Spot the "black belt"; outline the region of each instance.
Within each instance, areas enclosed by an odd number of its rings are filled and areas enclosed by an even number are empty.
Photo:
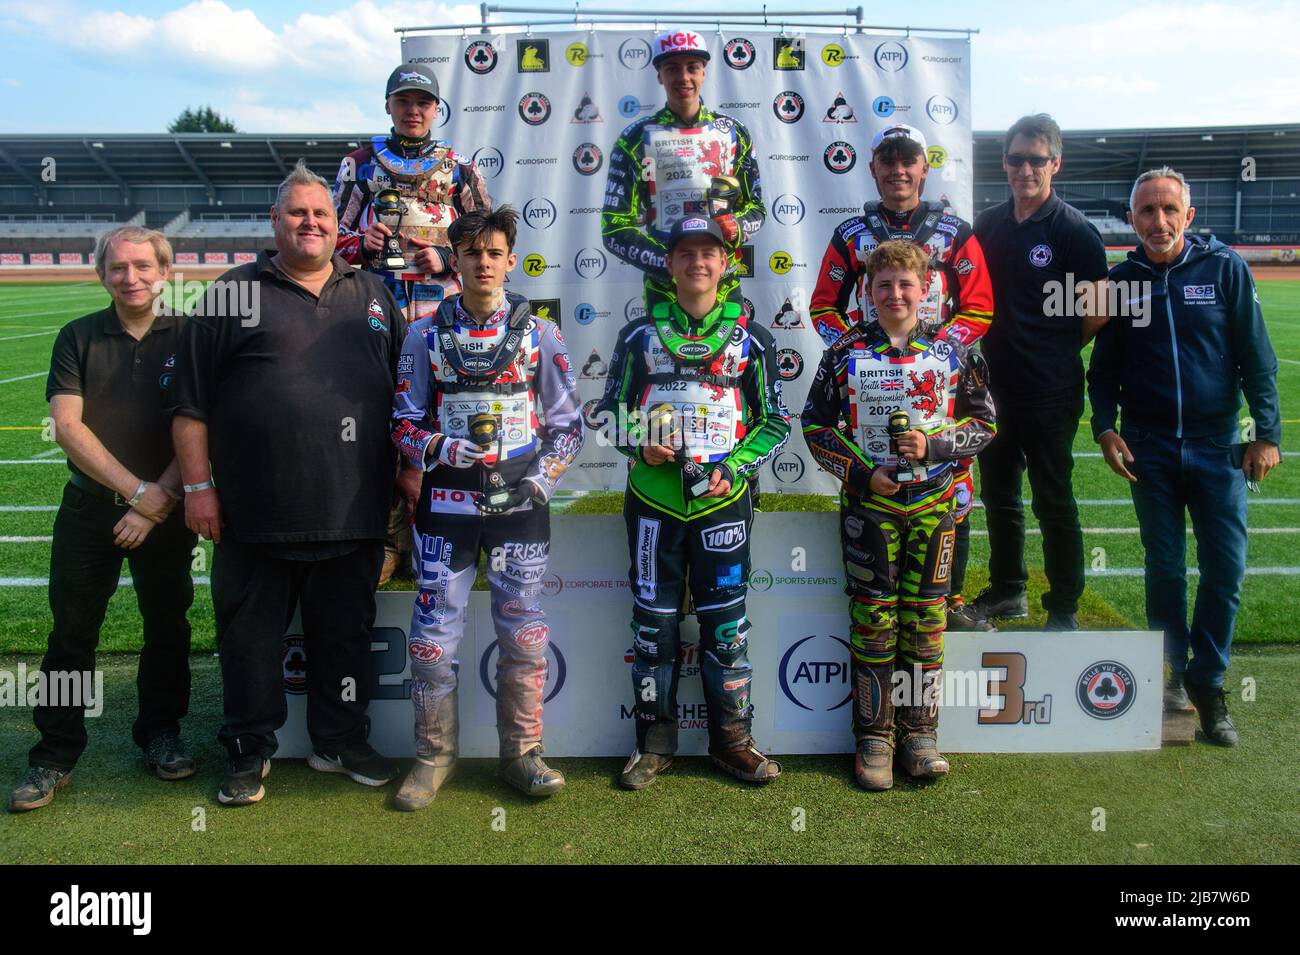
[[[71,472],[70,482],[82,490],[96,497],[111,502],[117,506],[130,506],[129,499],[123,498],[120,494],[101,484],[77,472]]]

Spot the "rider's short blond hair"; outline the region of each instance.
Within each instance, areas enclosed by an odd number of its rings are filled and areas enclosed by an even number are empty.
[[[880,271],[891,269],[914,272],[920,281],[924,282],[928,274],[929,266],[929,255],[924,249],[906,240],[890,240],[880,244],[871,252],[866,261],[865,266],[869,283]]]

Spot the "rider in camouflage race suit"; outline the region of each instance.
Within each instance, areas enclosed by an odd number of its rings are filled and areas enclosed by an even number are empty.
[[[898,348],[880,323],[858,323],[824,353],[802,414],[803,435],[816,462],[841,480],[841,533],[851,614],[850,641],[854,702],[853,721],[858,747],[855,775],[864,789],[890,789],[894,749],[895,669],[910,673],[908,698],[898,709],[899,757],[909,775],[925,777],[947,773],[947,764],[936,750],[938,704],[933,704],[943,660],[945,601],[954,558],[954,472],[961,457],[978,453],[996,433],[983,358],[956,340],[934,339],[912,312],[909,339]],[[898,481],[888,494],[872,486],[877,470],[892,481],[900,460],[888,427],[890,415],[904,409],[925,440],[923,457],[910,463],[916,479]],[[923,286],[927,273],[925,253],[909,242],[883,242],[868,260],[868,270],[913,271]]]
[[[678,736],[679,612],[688,576],[700,629],[701,670],[709,716],[710,753],[719,767],[750,782],[767,782],[780,768],[753,749],[747,638],[751,628],[745,610],[753,513],[748,476],[779,451],[789,436],[789,417],[782,403],[773,337],[767,329],[750,322],[735,303],[723,298],[715,283],[710,291],[714,306],[703,315],[688,314],[675,299],[658,301],[648,314],[620,331],[612,359],[605,394],[588,420],[589,427],[628,422],[616,444],[631,460],[624,509],[630,550],[637,748],[620,781],[626,788],[642,788],[671,763]],[[674,427],[685,446],[677,458],[655,463],[645,455],[670,442],[654,429],[643,429],[641,415],[665,403],[672,407]],[[690,496],[681,457],[689,457],[715,478],[719,496]],[[695,218],[680,222],[673,241],[690,230],[723,246],[721,230],[710,220]],[[716,254],[716,279],[721,277],[726,253]]]
[[[690,217],[717,217],[732,253],[744,242],[752,240],[766,218],[751,134],[737,119],[706,109],[698,96],[709,54],[697,32],[669,31],[656,38],[653,61],[669,101],[661,110],[628,126],[616,142],[611,156],[601,221],[603,243],[613,255],[645,272],[648,311],[662,298],[674,298],[673,286],[665,266],[668,238],[675,223]],[[739,195],[729,212],[714,213],[706,196],[712,177],[729,176],[739,180]],[[721,295],[743,306],[734,260],[720,287]]]

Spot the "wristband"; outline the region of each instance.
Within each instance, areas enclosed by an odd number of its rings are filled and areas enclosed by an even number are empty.
[[[133,497],[128,500],[127,504],[133,507],[139,504],[147,490],[147,482],[141,480]]]
[[[187,493],[195,493],[207,490],[213,488],[213,483],[210,479],[197,484],[183,484],[183,490]]]

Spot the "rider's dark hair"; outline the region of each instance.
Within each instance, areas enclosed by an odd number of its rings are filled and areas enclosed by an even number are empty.
[[[508,251],[513,251],[517,233],[518,212],[509,205],[502,205],[489,212],[478,210],[467,213],[454,220],[448,229],[448,238],[453,250],[458,252],[463,245],[472,249],[493,232],[499,232],[505,236]]]

